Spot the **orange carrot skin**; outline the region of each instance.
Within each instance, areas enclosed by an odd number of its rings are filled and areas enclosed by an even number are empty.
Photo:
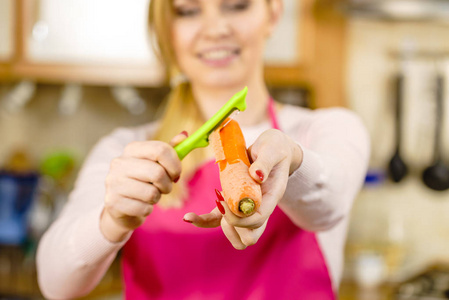
[[[246,217],[252,215],[259,209],[262,197],[260,185],[253,180],[249,175],[248,168],[244,163],[240,161],[229,166],[219,173],[224,197],[231,211],[236,215],[240,217]],[[253,199],[255,205],[254,209],[249,213],[246,214],[240,210],[240,201],[246,198]]]
[[[216,158],[220,171],[220,179],[224,197],[231,211],[238,216],[242,217],[246,217],[256,212],[260,207],[262,196],[260,185],[250,176],[249,171],[250,163],[244,138],[239,125],[235,120],[231,120],[227,125],[220,130],[215,131],[209,138],[215,153]],[[241,201],[248,198],[254,202],[254,209],[245,213],[241,210]]]
[[[225,157],[227,162],[231,164],[235,163],[239,160],[246,164],[249,169],[250,163],[249,158],[247,153],[246,144],[245,140],[239,125],[235,120],[230,120],[227,125],[220,130],[220,136]]]

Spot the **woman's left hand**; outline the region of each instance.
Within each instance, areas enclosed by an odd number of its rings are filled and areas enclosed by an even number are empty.
[[[235,249],[244,249],[248,246],[255,244],[263,233],[265,229],[270,216],[281,199],[285,191],[289,175],[295,171],[302,163],[303,153],[299,145],[295,143],[292,139],[280,131],[274,129],[270,129],[261,134],[255,142],[248,150],[248,154],[253,162],[249,169],[250,174],[254,180],[261,183],[262,193],[262,202],[258,211],[254,214],[248,217],[242,218],[235,215],[230,211],[225,201],[217,200],[217,206],[221,205],[224,209],[215,208],[210,214],[198,215],[194,213],[189,213],[184,216],[184,220],[193,224],[199,227],[208,228],[221,226],[224,233]],[[223,215],[221,211],[225,212]]]

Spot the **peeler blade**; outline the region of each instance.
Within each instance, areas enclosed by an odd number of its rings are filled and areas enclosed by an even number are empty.
[[[230,122],[240,113],[240,110],[236,109],[236,110],[231,113],[231,114],[219,128],[219,130],[220,130],[226,126]]]

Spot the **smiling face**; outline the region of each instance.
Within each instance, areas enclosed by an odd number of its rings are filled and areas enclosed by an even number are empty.
[[[238,85],[244,85],[255,76],[263,76],[263,57],[265,41],[272,32],[276,18],[270,3],[276,0],[173,0],[174,19],[172,25],[172,40],[173,50],[178,64],[183,73],[189,78],[192,83],[210,87],[222,87]]]

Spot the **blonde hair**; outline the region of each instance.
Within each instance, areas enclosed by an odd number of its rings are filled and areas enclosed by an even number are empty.
[[[185,130],[191,134],[203,124],[204,120],[194,98],[191,87],[190,82],[181,82],[172,87],[171,91],[167,97],[165,107],[160,120],[159,127],[155,135],[152,139],[168,142],[176,135]],[[171,0],[151,0],[149,10],[149,30],[154,42],[152,44],[155,51],[167,69],[171,79],[178,77],[182,74],[177,64],[171,39],[171,26],[173,18],[173,9]],[[187,181],[200,164],[204,162],[206,158],[210,157],[209,151],[203,148],[195,150],[182,160],[182,166],[183,169],[181,178],[169,195],[163,195],[159,204],[161,207],[177,207],[182,206],[183,200],[187,194],[188,190],[186,185]]]

